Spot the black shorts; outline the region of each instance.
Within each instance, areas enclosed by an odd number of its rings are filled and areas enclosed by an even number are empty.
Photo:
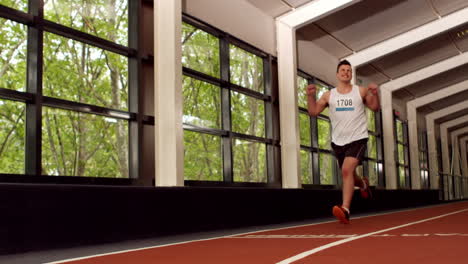
[[[331,145],[332,147],[339,164],[339,166],[341,169],[345,158],[348,157],[353,157],[359,160],[359,164],[362,164],[362,160],[366,151],[368,138],[364,138],[350,143],[342,146],[335,145],[332,141]]]

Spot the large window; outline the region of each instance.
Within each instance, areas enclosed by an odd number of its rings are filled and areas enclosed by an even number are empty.
[[[379,112],[374,112],[366,107],[367,120],[368,122],[368,131],[369,135],[367,147],[367,151],[365,159],[362,170],[364,175],[368,177],[370,185],[375,186],[383,186],[383,177],[382,166],[383,162],[382,155],[382,148],[381,123],[381,117]]]
[[[270,184],[272,179],[277,179],[279,175],[272,158],[279,149],[278,139],[274,137],[273,128],[274,122],[271,92],[271,77],[270,70],[272,57],[231,36],[196,19],[185,15],[182,27],[182,61],[184,77],[183,84],[184,107],[183,111],[185,160],[184,176],[187,184],[198,184],[215,183]]]
[[[420,170],[421,184],[422,188],[424,188],[428,189],[430,186],[429,172],[428,157],[427,136],[427,132],[420,132],[418,133],[419,137],[418,138],[419,142],[418,147],[419,145],[419,162]]]
[[[411,184],[410,179],[409,164],[408,145],[408,141],[407,124],[401,120],[395,117],[395,131],[396,135],[397,159],[397,166],[398,184],[399,188],[410,188]]]
[[[299,76],[297,77],[298,93],[299,123],[301,146],[300,156],[301,158],[301,174],[302,184],[327,185],[334,185],[338,183],[336,165],[336,160],[331,149],[331,126],[328,114],[328,107],[317,117],[312,117],[308,114],[307,107],[307,102],[306,89],[307,85],[311,83],[315,84],[317,88],[316,99],[318,100],[324,93],[330,89],[330,86],[319,80],[310,76],[303,72],[299,71]]]
[[[101,1],[46,0],[42,1],[13,0],[0,0],[0,82],[0,101],[2,129],[0,136],[0,173],[57,176],[72,176],[114,178],[136,178],[140,159],[130,157],[138,154],[139,131],[138,118],[138,68],[136,47],[138,35],[138,5],[127,0]]]

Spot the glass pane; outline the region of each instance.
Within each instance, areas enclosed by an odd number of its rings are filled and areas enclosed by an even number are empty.
[[[309,115],[301,113],[299,113],[300,125],[299,123],[300,131],[300,144],[303,145],[307,146],[311,146],[311,137],[310,130],[311,132],[310,123],[310,119]]]
[[[330,89],[328,87],[322,84],[318,83],[316,83],[317,92],[316,93],[316,100],[319,100],[325,92],[326,92]],[[329,109],[327,106],[321,113],[322,115],[329,116]]]
[[[406,186],[406,181],[405,168],[401,166],[398,167],[399,183],[399,187],[401,188],[405,188]]]
[[[372,161],[368,161],[368,170],[369,184],[372,186],[377,186],[378,184],[378,167],[377,163]]]
[[[184,130],[184,176],[185,180],[216,181],[223,181],[223,171],[221,145],[221,137]]]
[[[220,78],[220,67],[219,44],[219,39],[212,35],[195,27],[186,23],[182,23],[182,64],[186,67],[215,77]]]
[[[127,46],[128,42],[128,0],[102,0],[98,1],[54,0],[44,0],[44,13],[45,19],[52,21],[101,38]]]
[[[319,153],[319,162],[320,180],[320,184],[327,184],[331,185],[335,184],[335,180],[333,176],[334,166],[334,160],[332,155],[323,153]]]
[[[28,0],[0,0],[0,5],[3,5],[12,8],[17,9],[24,12],[28,12]]]
[[[317,119],[318,131],[318,140],[319,148],[323,149],[327,149],[330,150],[331,148],[331,143],[330,145],[331,139],[331,127],[330,123],[326,120],[321,119]]]
[[[231,83],[247,88],[251,89],[258,92],[264,93],[263,65],[263,59],[242,49],[237,47],[233,45],[230,45],[230,79]]]
[[[78,102],[106,107],[115,109],[128,110],[128,58],[123,56],[94,47],[83,43],[68,39],[49,33],[44,33],[44,77],[43,84],[44,94],[48,96]]]
[[[5,88],[20,91],[26,91],[26,60],[27,54],[26,50],[27,42],[27,30],[26,26],[1,18],[0,19],[0,88]]]
[[[50,175],[103,177],[112,178],[128,178],[129,174],[128,161],[129,163],[128,144],[128,121],[88,114],[45,107],[43,108],[42,133],[42,159],[43,173]]]
[[[367,150],[368,156],[370,158],[377,159],[377,144],[376,137],[372,135],[369,135]]]
[[[405,159],[404,146],[402,144],[398,144],[398,160],[399,164],[400,164],[404,165],[405,163]]]
[[[234,140],[233,152],[234,168],[233,166],[234,182],[267,182],[266,159],[266,148],[265,144],[253,142],[237,139]]]
[[[256,99],[252,97],[236,92],[231,92],[231,104],[232,110],[231,114],[232,118],[232,128],[234,132],[246,134],[260,137],[264,137],[265,133],[265,122],[264,101]]]
[[[397,135],[397,141],[404,143],[403,130],[403,126],[401,121],[399,120],[398,119],[396,123]]]
[[[311,184],[313,183],[312,176],[312,160],[310,151],[300,150],[301,168],[300,166],[301,172],[302,185],[303,184]]]
[[[183,78],[183,90],[184,106],[183,113],[184,111],[183,122],[185,123],[208,128],[221,128],[221,107],[220,88],[214,85],[204,82],[185,76]]]
[[[307,102],[307,98],[306,89],[308,85],[308,80],[300,76],[298,76],[297,78],[297,82],[298,100],[298,106],[300,107],[307,108],[308,104]]]
[[[376,132],[375,117],[375,112],[367,108],[366,109],[368,124],[368,130],[374,132]]]
[[[25,170],[25,108],[26,110],[25,104],[7,100],[0,100],[0,123],[1,127],[0,138],[0,173],[11,174],[23,174]]]

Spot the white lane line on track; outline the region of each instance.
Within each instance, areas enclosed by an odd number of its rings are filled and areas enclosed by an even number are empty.
[[[389,228],[357,236],[344,239],[327,244],[301,253],[276,263],[279,264],[288,264],[304,258],[329,248],[333,247],[355,240],[386,232],[397,229],[409,226],[414,225],[433,220],[460,213],[468,211],[468,209],[464,209],[462,210],[456,211],[449,213],[421,220]]]

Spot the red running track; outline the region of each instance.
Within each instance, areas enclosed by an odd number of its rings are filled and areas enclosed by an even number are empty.
[[[468,201],[448,204],[393,213],[351,219],[351,223],[346,226],[335,221],[310,225],[272,230],[219,238],[168,245],[90,257],[53,263],[82,264],[102,264],[155,263],[174,264],[201,263],[205,264],[256,263],[306,264],[311,263],[330,264],[357,263],[361,264],[414,263],[468,263],[466,255],[468,248]]]

